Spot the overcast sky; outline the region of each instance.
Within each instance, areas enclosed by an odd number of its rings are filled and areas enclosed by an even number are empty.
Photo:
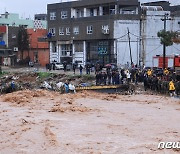
[[[47,4],[56,3],[58,3],[62,1],[60,0],[27,0],[0,0],[0,13],[4,13],[6,11],[10,13],[17,13],[23,18],[27,18],[29,17],[33,19],[34,15],[35,14],[42,13],[46,13],[47,8]],[[169,0],[169,2],[173,5],[180,5],[180,0]],[[156,1],[158,0],[139,0],[142,2],[149,2]],[[64,1],[72,1],[70,0],[61,0]]]

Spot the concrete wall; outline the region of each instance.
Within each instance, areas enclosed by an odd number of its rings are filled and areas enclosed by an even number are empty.
[[[130,36],[130,40],[132,55],[132,60],[134,64],[137,64],[139,60],[139,39],[135,36],[139,36],[140,32],[140,21],[136,20],[118,20],[114,21],[114,36],[115,42],[117,46],[115,50],[116,53],[117,51],[117,64],[120,66],[127,64],[128,63],[126,62],[131,63],[130,56],[129,42],[128,35],[128,30],[129,28]],[[123,36],[125,37],[122,37]]]
[[[35,50],[37,49],[33,49],[29,51],[29,56],[31,61],[34,62],[35,62],[35,53],[39,54],[38,55],[38,62],[40,65],[41,66],[45,67],[48,62],[49,64],[49,58],[50,60],[49,53],[49,49],[41,49]],[[28,55],[28,51],[24,51],[23,56],[23,58],[26,58]]]
[[[160,20],[163,19],[165,13],[171,13],[168,11],[148,11],[147,13],[146,20],[143,21],[144,23],[142,27],[142,29],[144,28],[146,32],[142,32],[142,35],[144,35],[144,38],[141,40],[144,41],[144,47],[142,44],[142,52],[144,52],[145,66],[149,66],[152,67],[153,65],[153,57],[157,55],[162,55],[163,53],[163,45],[160,44],[160,40],[157,36],[158,31],[163,30],[164,28],[164,21]],[[180,30],[180,26],[178,23],[179,20],[180,22],[180,18],[178,17],[173,17],[175,18],[169,17],[173,20],[167,20],[166,23],[166,30],[169,31],[176,31]],[[166,55],[179,54],[180,54],[180,46],[177,44],[173,44],[173,45],[166,48]],[[143,27],[144,25],[145,27]]]

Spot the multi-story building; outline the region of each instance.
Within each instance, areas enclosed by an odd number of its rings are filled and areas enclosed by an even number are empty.
[[[36,63],[34,64],[39,64],[41,66],[45,67],[49,62],[49,45],[47,39],[47,30],[45,29],[27,29],[27,32],[29,36],[29,49],[28,51],[24,51],[23,56],[24,56],[23,58],[29,57],[31,62]],[[20,52],[18,52],[18,59],[20,59]]]
[[[17,39],[18,31],[19,27],[7,26],[0,26],[0,65],[14,65],[16,61],[16,52],[18,51],[17,44]]]
[[[92,0],[82,0],[80,1],[51,4],[48,5],[48,24],[50,48],[50,62],[56,61],[61,62],[66,61],[70,63],[77,61],[81,64],[85,65],[88,62],[96,63],[98,61],[105,64],[115,62],[120,66],[133,63],[138,65],[153,66],[153,57],[157,55],[162,55],[163,51],[163,45],[160,44],[160,38],[157,37],[157,33],[165,28],[163,19],[165,14],[169,14],[168,18],[172,19],[166,21],[166,30],[173,31],[180,31],[180,16],[178,12],[179,5],[171,7],[169,2],[164,1],[149,3],[145,3],[140,7],[138,0],[98,0],[100,1]],[[167,55],[180,54],[180,49],[178,44],[173,44],[173,46],[167,47],[166,52]]]
[[[10,13],[6,12],[4,14],[0,14],[0,25],[4,26],[2,25],[17,27],[19,27],[19,25],[23,25],[25,27],[29,28],[33,28],[37,25],[34,24],[36,24],[36,20],[32,20],[28,18],[25,19],[19,18],[19,14],[14,13]],[[41,24],[43,29],[46,29],[47,25],[47,21],[45,20],[40,20],[39,22],[38,20],[38,24],[40,21],[40,25]]]
[[[48,4],[47,8],[48,14],[47,16],[48,20],[49,40],[50,44],[50,62],[56,61],[59,62],[67,61],[69,64],[76,61],[84,65],[88,62],[94,63],[99,62],[104,64],[118,62],[120,65],[123,60],[125,64],[126,63],[131,61],[129,49],[126,45],[129,42],[128,31],[129,30],[131,36],[131,53],[133,58],[132,61],[135,62],[137,61],[136,50],[139,43],[137,39],[132,36],[135,35],[139,35],[140,7],[138,0],[90,0],[82,0],[80,1],[68,2],[53,4]],[[122,41],[121,37],[126,34],[126,38]],[[123,50],[124,55],[119,51]]]
[[[34,19],[35,20],[45,20],[46,22],[47,18],[47,14],[35,14]]]
[[[164,29],[168,31],[180,32],[180,12],[178,9],[180,6],[170,6],[170,3],[166,1],[162,1],[158,2],[146,3],[142,4],[142,8],[141,25],[140,30],[141,28],[140,40],[141,38],[141,61],[147,66],[155,66],[153,59],[156,55],[161,56],[163,55],[163,46],[160,42],[160,38],[157,35],[158,32]],[[177,41],[171,46],[166,47],[166,54],[167,56],[180,55],[180,44],[179,46],[180,40],[179,42]],[[163,19],[166,18],[166,21]]]
[[[47,36],[47,29],[46,31],[47,21],[45,20],[37,20],[23,19],[19,19],[19,15],[17,14],[5,12],[5,14],[1,14],[0,17],[0,64],[9,65],[13,65],[17,63],[18,57],[18,50],[17,39],[19,28],[20,25],[26,27],[28,31],[28,32],[33,30],[35,32],[33,33],[30,32],[33,35],[28,35],[34,37],[29,40],[32,41],[32,40],[36,42],[36,46],[30,44],[31,49],[34,50],[31,58],[33,62],[34,61],[37,62],[34,57],[40,62],[42,66],[45,66],[45,63],[49,63],[49,50],[47,40],[39,39]],[[48,57],[48,61],[47,59],[46,57]]]

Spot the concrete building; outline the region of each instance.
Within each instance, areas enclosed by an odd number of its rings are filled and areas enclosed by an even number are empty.
[[[24,51],[23,58],[30,57],[30,61],[34,63],[44,67],[48,62],[49,64],[49,45],[47,39],[47,30],[45,29],[35,29],[37,30],[31,29],[27,29],[27,32],[29,36],[29,49],[28,51]],[[20,52],[18,52],[18,59],[20,59]]]
[[[47,21],[47,14],[35,14],[34,19],[35,20],[43,20]]]
[[[47,25],[47,21],[45,20],[32,20],[28,18],[24,19],[20,19],[19,16],[19,14],[14,13],[10,13],[6,12],[4,14],[0,14],[0,25],[3,25],[1,26],[5,25],[10,26],[19,27],[19,25],[22,25],[26,27],[27,28],[36,28],[37,24],[35,23],[38,23],[42,25],[42,27],[41,25],[42,29],[46,29]]]
[[[160,44],[160,40],[158,36],[157,35],[158,32],[164,29],[164,21],[161,20],[163,19],[165,14],[169,14],[169,16],[168,18],[172,20],[166,20],[166,30],[169,31],[179,31],[180,29],[180,25],[179,20],[180,22],[180,17],[170,16],[170,11],[146,11],[146,15],[142,18],[142,27],[141,31],[142,37],[142,48],[141,46],[142,52],[142,61],[144,61],[145,65],[148,66],[153,66],[153,57],[157,55],[162,55],[163,53],[163,46],[164,45]],[[166,55],[180,55],[180,48],[179,44],[175,43],[171,46],[166,47]]]
[[[157,37],[157,33],[165,28],[164,25],[166,26],[166,31],[169,31],[180,32],[180,14],[178,10],[179,6],[170,6],[170,3],[166,1],[162,1],[160,2],[144,3],[142,6],[141,27],[140,26],[141,32],[140,30],[141,48],[141,57],[140,61],[146,65],[144,66],[150,66],[150,67],[154,66],[153,62],[153,58],[157,55],[163,55],[163,46],[164,45],[160,44],[160,40],[158,36]],[[166,47],[166,54],[167,56],[180,55],[180,46],[177,41],[177,43],[175,43],[171,46]],[[167,15],[166,25],[163,20],[166,13],[168,16]]]
[[[17,14],[10,13],[6,12],[5,14],[1,14],[0,17],[0,64],[3,65],[15,65],[17,62],[19,58],[18,57],[18,51],[17,38],[18,34],[19,26],[22,25],[28,29],[32,29],[37,32],[37,36],[35,35],[32,36],[34,37],[33,39],[35,40],[40,37],[44,37],[47,36],[47,29],[46,31],[47,21],[45,20],[37,20],[23,19],[19,19],[19,15]],[[39,57],[38,59],[42,59],[40,57],[42,57],[43,60],[41,60],[43,66],[45,66],[44,62],[45,63],[49,63],[49,59],[48,60],[42,56],[40,56],[42,52],[43,53],[45,54],[44,57],[48,57],[49,58],[49,51],[47,52],[49,49],[48,44],[45,39],[44,42],[45,43],[42,47],[42,40],[41,38],[41,42],[37,41],[38,47],[39,48],[32,46],[32,49],[36,48],[36,52],[38,52],[36,57]],[[32,58],[33,60],[34,62],[34,58]],[[42,50],[43,52],[40,51]]]
[[[122,40],[120,45],[120,42],[118,39],[127,32],[127,26],[132,33],[139,30],[132,29],[134,24],[138,29],[139,19],[140,21],[139,6],[140,6],[138,0],[90,0],[81,0],[83,1],[65,2],[66,3],[49,4],[47,8],[48,14],[48,28],[50,36],[49,40],[50,44],[50,62],[56,61],[59,62],[68,61],[66,62],[71,63],[77,61],[85,66],[86,62],[96,63],[97,61],[104,64],[111,63],[116,63],[118,58],[118,64],[122,59],[123,55],[118,51],[124,44]],[[132,46],[137,46],[137,38],[132,44]],[[119,32],[122,24],[123,29]],[[132,47],[132,52],[134,52],[134,47]],[[129,61],[128,55],[126,55]],[[129,24],[124,25],[128,22]],[[134,58],[136,56],[133,54]],[[121,48],[124,50],[124,47]],[[139,35],[138,33],[134,33]]]
[[[6,26],[0,26],[0,65],[14,65],[16,62],[16,53],[18,50],[17,45],[17,41],[16,41],[19,27],[18,29],[18,27]]]
[[[153,66],[153,57],[157,55],[162,55],[162,45],[160,44],[160,40],[157,36],[157,32],[164,29],[164,22],[161,20],[167,12],[172,20],[167,20],[166,25],[166,30],[175,31],[179,31],[180,22],[179,17],[180,17],[177,13],[178,7],[170,7],[170,2],[163,1],[156,3],[152,3],[143,4],[141,8],[138,0],[99,0],[98,2],[95,0],[83,0],[81,1],[69,2],[53,4],[49,4],[47,8],[48,10],[48,24],[50,48],[50,62],[56,61],[61,63],[64,61],[71,63],[77,61],[81,64],[85,65],[87,62],[96,63],[97,61],[104,64],[111,63],[117,63],[119,67],[132,64],[143,65],[151,67]],[[167,47],[167,54],[179,54],[180,50],[178,44],[174,44],[173,46]]]

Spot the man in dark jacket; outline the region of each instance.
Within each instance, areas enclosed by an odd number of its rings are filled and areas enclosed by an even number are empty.
[[[82,75],[82,72],[83,68],[81,64],[79,68],[80,72],[80,75]]]

